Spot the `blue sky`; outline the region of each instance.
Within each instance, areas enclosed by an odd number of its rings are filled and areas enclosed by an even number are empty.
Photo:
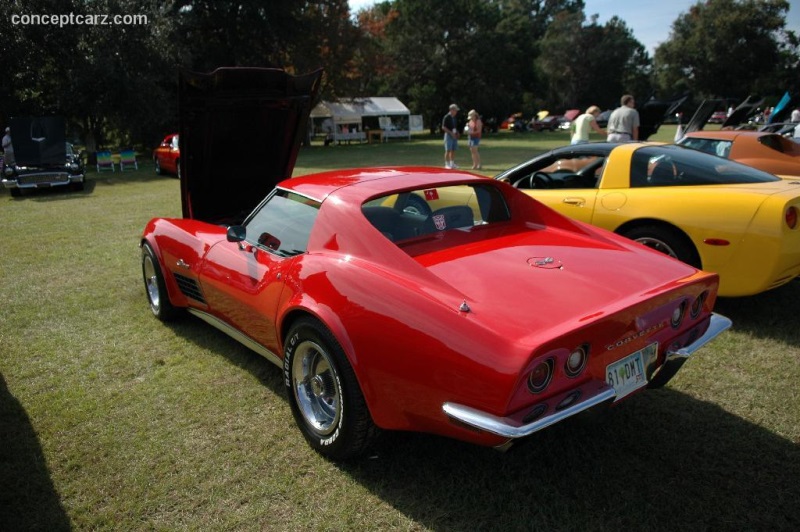
[[[652,56],[656,46],[668,38],[672,24],[680,14],[687,12],[690,6],[696,4],[698,0],[584,0],[586,5],[585,12],[588,18],[594,14],[599,14],[598,21],[601,25],[615,15],[619,16],[633,32],[635,38],[642,43]],[[792,0],[787,19],[787,29],[791,29],[800,34],[800,3]],[[349,0],[351,10],[355,11],[362,7],[374,4],[376,0]]]

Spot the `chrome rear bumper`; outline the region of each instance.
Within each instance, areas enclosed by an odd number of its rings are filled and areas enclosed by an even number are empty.
[[[578,388],[549,399],[545,402],[533,405],[521,419],[514,417],[500,417],[466,406],[448,402],[443,405],[444,412],[452,419],[468,426],[511,439],[523,438],[572,416],[607,402],[615,400],[616,394],[613,388],[603,381],[591,381]],[[665,361],[653,374],[648,384],[649,388],[662,386],[674,376],[686,360],[699,349],[731,326],[731,319],[712,313],[708,327],[704,334],[689,345],[679,349],[667,351]]]

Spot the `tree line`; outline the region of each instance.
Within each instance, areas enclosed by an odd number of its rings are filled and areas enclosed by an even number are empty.
[[[298,74],[322,67],[325,73],[321,97],[396,96],[429,124],[437,124],[451,101],[480,110],[484,117],[501,119],[517,111],[529,115],[542,108],[556,112],[595,104],[607,109],[617,106],[620,94],[633,93],[640,100],[690,94],[696,100],[713,97],[737,100],[755,93],[767,96],[797,93],[800,40],[786,28],[787,0],[709,0],[696,3],[671,23],[671,36],[650,55],[620,16],[600,24],[596,15],[586,13],[583,0],[386,0],[352,14],[346,0],[57,0],[0,0],[4,21],[0,50],[0,115],[4,117],[58,113],[67,117],[71,136],[84,142],[90,150],[102,145],[152,145],[177,127],[176,81],[179,69],[207,72],[223,66],[279,67]],[[35,14],[71,14],[71,20],[92,20],[93,24],[20,24]],[[138,24],[97,24],[98,19],[114,20],[113,15],[137,15]]]

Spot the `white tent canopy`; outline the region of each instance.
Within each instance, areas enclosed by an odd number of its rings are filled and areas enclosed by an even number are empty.
[[[322,101],[310,112],[316,131],[321,130],[334,135],[334,140],[363,140],[364,129],[382,129],[384,137],[405,137],[410,138],[409,121],[410,113],[409,109],[395,97],[370,97],[362,98],[343,99],[336,101]],[[325,131],[326,127],[324,124],[327,119],[331,119],[334,126],[333,131]]]

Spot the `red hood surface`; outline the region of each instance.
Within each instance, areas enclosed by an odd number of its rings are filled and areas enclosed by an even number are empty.
[[[239,223],[281,181],[291,176],[311,108],[320,86],[322,70],[300,76],[293,76],[280,69],[254,68],[220,68],[211,73],[181,72],[179,83],[179,101],[182,205],[184,217],[216,223]]]

